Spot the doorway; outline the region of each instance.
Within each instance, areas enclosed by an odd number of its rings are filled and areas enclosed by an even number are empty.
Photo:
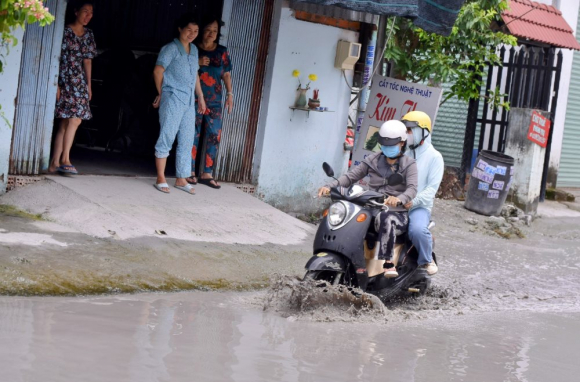
[[[175,20],[184,13],[191,12],[201,17],[207,15],[221,17],[225,22],[220,43],[227,46],[233,63],[233,92],[237,95],[233,113],[224,115],[222,139],[215,167],[215,177],[219,180],[241,183],[251,182],[255,143],[261,109],[260,103],[264,81],[274,3],[270,0],[186,0],[182,2],[169,2],[153,0],[94,0],[94,16],[88,27],[94,31],[98,53],[92,64],[92,119],[82,123],[77,133],[71,155],[72,162],[82,174],[148,176],[155,176],[154,159],[154,146],[159,133],[158,112],[151,105],[156,93],[152,75],[158,53],[161,47],[172,40]],[[10,174],[35,175],[47,171],[50,155],[51,135],[58,121],[53,121],[59,58],[67,4],[67,0],[46,0],[46,4],[57,19],[49,28],[28,28],[24,38],[23,57],[31,56],[29,60],[23,60],[19,91],[44,100],[46,121],[36,117],[32,118],[22,105],[18,106],[28,122],[17,118],[15,122]],[[50,66],[54,73],[54,82],[37,76],[39,62],[41,67]],[[29,100],[19,94],[18,102],[30,104],[29,110],[40,103],[38,99]],[[23,85],[38,80],[39,91]],[[168,162],[167,175],[172,177],[173,165]],[[175,156],[170,154],[169,161],[173,161]]]
[[[190,12],[199,18],[209,15],[221,16],[223,0],[192,0],[181,2],[162,2],[155,0],[96,0],[94,4],[94,16],[88,27],[94,31],[98,54],[93,60],[92,88],[93,96],[91,103],[93,118],[83,123],[79,129],[72,155],[77,167],[84,173],[103,175],[127,175],[150,176],[155,174],[153,155],[155,143],[160,130],[158,111],[151,106],[157,94],[152,75],[160,48],[175,37],[175,22],[182,14]],[[174,156],[170,154],[167,175],[172,177]]]

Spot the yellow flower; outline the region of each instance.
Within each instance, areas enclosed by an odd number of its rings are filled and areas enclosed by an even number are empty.
[[[295,69],[292,73],[292,76],[295,77],[299,77],[300,75],[300,71],[296,70]]]
[[[316,81],[317,79],[317,75],[315,74],[311,74],[307,77],[312,81]]]

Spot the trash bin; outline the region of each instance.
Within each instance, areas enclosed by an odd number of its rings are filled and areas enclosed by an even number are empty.
[[[492,216],[496,216],[500,214],[503,205],[506,199],[513,179],[514,163],[514,158],[504,154],[492,151],[483,150],[479,153],[470,177],[466,199],[464,206],[467,209],[483,215]]]

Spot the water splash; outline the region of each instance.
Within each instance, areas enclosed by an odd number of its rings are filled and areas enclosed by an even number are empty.
[[[385,305],[375,296],[365,293],[358,289],[348,288],[341,285],[335,286],[323,281],[309,280],[301,281],[293,277],[277,275],[273,280],[266,294],[263,307],[264,311],[273,311],[292,320],[297,319],[317,321],[372,321],[383,320],[387,317]]]
[[[344,286],[334,286],[322,281],[307,280],[302,281],[294,277],[277,275],[273,280],[263,299],[263,311],[275,312],[291,320],[300,320],[324,322],[357,322],[378,323],[382,322],[415,324],[420,325],[425,319],[446,319],[450,317],[476,313],[486,313],[507,311],[566,312],[580,312],[579,297],[573,298],[568,291],[558,294],[553,290],[530,288],[525,292],[512,289],[512,283],[504,284],[498,280],[491,288],[479,280],[449,279],[439,285],[432,285],[425,295],[388,301],[384,303],[375,296],[356,289],[348,288]]]

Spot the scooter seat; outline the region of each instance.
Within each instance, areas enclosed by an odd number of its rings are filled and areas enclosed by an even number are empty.
[[[408,238],[407,233],[403,233],[403,234],[396,236],[395,243],[396,244],[405,244],[407,242]]]

